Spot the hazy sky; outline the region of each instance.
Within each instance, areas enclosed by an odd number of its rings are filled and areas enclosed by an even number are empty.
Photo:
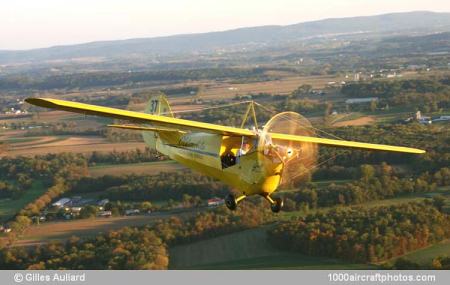
[[[367,15],[418,10],[441,11],[450,12],[450,0],[431,0],[427,1],[409,0],[224,0],[217,1],[211,0],[121,0],[2,0],[0,4],[0,49],[26,49],[103,40],[123,39],[141,37],[150,37],[176,34],[215,31],[243,27],[276,24],[283,25],[327,18]]]

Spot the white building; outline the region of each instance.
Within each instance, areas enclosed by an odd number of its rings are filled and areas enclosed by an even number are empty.
[[[367,97],[363,98],[356,98],[348,99],[344,102],[347,104],[354,104],[365,103],[369,103],[373,101],[377,101],[379,100],[378,97]]]
[[[59,207],[63,207],[63,206],[71,201],[71,199],[67,198],[63,198],[53,203],[52,206]]]

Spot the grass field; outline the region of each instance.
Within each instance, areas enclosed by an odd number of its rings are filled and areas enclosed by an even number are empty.
[[[27,156],[41,155],[49,153],[57,153],[68,152],[89,154],[94,151],[103,152],[135,150],[137,148],[143,149],[147,146],[142,142],[129,142],[111,143],[105,139],[107,138],[91,136],[82,137],[60,136],[45,136],[41,137],[34,137],[34,141],[26,142],[19,142],[8,144],[8,150],[1,155],[7,156],[16,156],[20,155]]]
[[[353,119],[347,118],[346,117],[341,119],[336,122],[333,123],[333,126],[337,127],[350,126],[359,126],[373,124],[375,121],[374,117],[370,116],[364,116]]]
[[[158,218],[162,218],[159,216],[125,216],[123,217],[97,218],[68,221],[63,221],[43,223],[39,225],[34,225],[28,228],[21,239],[14,244],[17,246],[23,246],[39,244],[55,240],[62,240],[67,239],[74,235],[81,237],[91,236],[128,226],[143,226],[155,221]]]
[[[156,174],[162,172],[171,172],[186,169],[185,167],[172,160],[166,160],[168,161],[148,162],[143,163],[123,164],[112,164],[93,166],[89,168],[89,174],[94,177],[102,176],[107,175],[113,175],[136,174]]]
[[[320,269],[329,268],[363,269],[370,268],[370,265],[360,264],[353,264],[335,259],[320,257],[312,257],[294,253],[285,252],[272,248],[266,239],[266,230],[271,226],[266,226],[258,228],[247,230],[193,243],[187,245],[177,246],[170,249],[170,269]]]
[[[236,95],[242,95],[263,93],[278,94],[287,94],[304,84],[308,84],[313,86],[313,88],[323,88],[328,85],[328,82],[338,82],[344,79],[333,76],[326,75],[324,76],[291,76],[283,77],[279,80],[266,81],[262,82],[240,83],[216,83],[203,89],[201,96],[202,99],[215,100],[222,100],[225,98],[231,99]]]
[[[26,205],[36,199],[40,196],[47,190],[41,181],[36,181],[32,183],[32,187],[25,192],[23,196],[18,199],[13,200],[9,199],[4,199],[0,200],[0,221],[4,221],[13,216],[21,209]]]
[[[422,265],[430,265],[432,261],[435,257],[444,255],[449,256],[450,256],[450,240],[446,240],[442,242],[431,246],[430,246],[426,248],[411,252],[403,256],[405,258],[414,262],[416,262]]]
[[[404,203],[415,202],[423,201],[424,199],[432,197],[433,195],[442,194],[448,194],[448,190],[445,188],[441,188],[437,191],[432,193],[416,193],[409,195],[404,195],[400,197],[372,201],[361,204],[351,206],[362,206],[370,208],[370,207],[389,206],[396,205]],[[331,207],[322,207],[314,209],[310,209],[310,210],[306,212],[302,211],[294,211],[290,212],[282,211],[280,214],[280,219],[288,220],[294,217],[303,216],[320,212],[326,212],[339,207],[349,207],[347,206],[335,206]],[[333,182],[335,183],[339,181]]]

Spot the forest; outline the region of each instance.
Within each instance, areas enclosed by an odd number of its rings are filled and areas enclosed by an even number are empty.
[[[146,269],[166,269],[169,262],[169,257],[167,249],[168,245],[182,244],[232,232],[255,227],[268,221],[271,215],[260,206],[246,202],[246,206],[235,212],[230,212],[223,209],[210,212],[200,213],[191,218],[181,219],[177,217],[173,217],[167,220],[160,220],[153,226],[147,226],[139,228],[132,228],[126,227],[117,231],[113,231],[90,238],[73,237],[64,242],[53,242],[43,245],[33,246],[29,248],[21,247],[0,247],[0,268],[5,269]]]
[[[383,81],[374,81],[367,83],[352,83],[344,85],[341,89],[342,94],[350,98],[373,97],[377,97],[386,104],[394,106],[412,106],[420,107],[424,112],[437,111],[442,108],[450,108],[450,86],[448,77],[431,79],[413,79],[405,80]]]
[[[419,249],[450,237],[450,220],[448,215],[439,211],[430,201],[419,203],[409,203],[396,206],[371,208],[361,207],[346,209],[335,209],[325,214],[321,213],[313,214],[280,224],[269,232],[269,240],[273,246],[291,251],[297,251],[308,255],[336,257],[357,262],[377,262],[400,256],[409,251]]]

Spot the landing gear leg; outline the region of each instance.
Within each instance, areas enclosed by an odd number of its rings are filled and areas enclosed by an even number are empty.
[[[272,212],[277,213],[282,209],[283,205],[284,204],[282,199],[280,198],[274,198],[274,199],[268,195],[264,195],[264,198],[269,201],[270,205],[271,203],[271,208]]]
[[[236,210],[237,206],[238,203],[246,197],[245,195],[242,195],[236,198],[233,194],[228,194],[225,198],[225,205],[226,205],[228,209],[232,210]]]

